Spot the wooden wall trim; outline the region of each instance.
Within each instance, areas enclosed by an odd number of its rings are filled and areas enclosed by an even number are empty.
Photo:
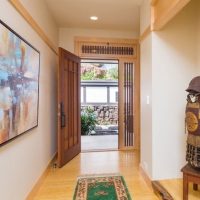
[[[139,39],[140,43],[144,41],[146,38],[151,32],[151,28],[149,25],[142,34],[141,33],[140,40]]]
[[[108,38],[104,38],[80,37],[76,37],[74,41],[75,45],[75,49],[74,50],[76,55],[80,56],[81,58],[104,59],[115,59],[119,60],[119,68],[120,72],[119,81],[121,83],[123,83],[123,68],[124,62],[133,62],[135,66],[135,91],[138,95],[135,95],[134,106],[135,107],[134,111],[137,115],[138,116],[134,118],[134,132],[135,130],[134,139],[134,147],[126,147],[124,146],[123,135],[120,133],[123,133],[123,126],[120,122],[119,128],[120,132],[119,137],[119,150],[133,150],[138,149],[139,151],[140,145],[140,49],[139,40],[137,39],[128,39]],[[136,55],[127,57],[118,55],[107,54],[101,55],[84,55],[81,53],[81,49],[80,47],[82,43],[98,44],[109,43],[116,44],[129,45],[134,46],[136,51]],[[123,107],[122,98],[122,94],[120,95],[119,93],[119,120],[122,122],[123,120],[123,116],[121,113],[123,113]],[[120,91],[122,91],[123,85],[124,84],[119,84]]]
[[[153,4],[152,9],[151,18],[152,16],[151,25],[151,30],[155,31],[159,31],[160,30],[173,18],[192,0],[158,0],[156,4]]]
[[[174,199],[171,195],[162,185],[159,181],[152,181],[152,186],[155,194],[163,200],[174,200]]]
[[[153,190],[152,186],[152,182],[148,175],[147,174],[142,167],[140,163],[139,168],[139,170],[142,176],[146,183],[149,187],[150,188]]]
[[[151,6],[155,6],[157,4],[158,0],[150,0],[150,2]]]
[[[19,0],[9,0],[9,1],[14,7],[22,16],[28,23],[37,33],[41,38],[55,54],[58,55],[58,49],[48,37],[42,29],[38,24],[33,18],[27,10],[22,4]]]
[[[95,42],[102,43],[107,42],[119,44],[138,44],[138,39],[127,39],[113,38],[109,38],[93,37],[78,37],[78,36],[74,38],[75,44],[75,46],[77,42]]]
[[[26,198],[26,200],[33,200],[35,196],[42,184],[44,180],[47,176],[49,172],[49,171],[52,167],[53,164],[56,160],[57,156],[57,152],[56,152],[53,157],[49,162],[46,168],[40,177],[37,181],[35,185],[34,186],[31,191]]]
[[[154,193],[160,198],[158,199],[167,200],[174,200],[174,199],[166,189],[161,185],[159,181],[151,181],[151,180],[145,171],[141,166],[140,164],[139,168],[140,172],[146,183],[149,187],[150,189],[154,191]]]
[[[140,115],[141,113],[140,106],[141,108],[140,103],[141,90],[140,87],[140,46],[138,43],[137,48],[137,52],[138,52],[136,61],[135,62],[135,78],[134,82],[135,86],[134,97],[134,112],[137,117],[134,120],[134,130],[135,134],[134,139],[135,139],[134,143],[134,147],[139,150],[140,150],[140,143],[141,139],[140,128]]]

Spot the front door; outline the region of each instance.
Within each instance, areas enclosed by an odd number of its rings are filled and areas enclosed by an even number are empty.
[[[80,153],[81,149],[81,144],[80,137],[81,139],[80,120],[80,58],[62,48],[59,48],[59,58],[58,91],[58,101],[59,105],[58,118],[58,166],[61,167],[64,165],[78,154]]]

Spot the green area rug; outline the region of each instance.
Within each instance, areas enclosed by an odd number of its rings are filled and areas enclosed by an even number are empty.
[[[129,193],[125,182],[123,177],[119,175],[96,175],[94,176],[89,176],[79,177],[77,183],[73,200],[131,200],[130,194]]]

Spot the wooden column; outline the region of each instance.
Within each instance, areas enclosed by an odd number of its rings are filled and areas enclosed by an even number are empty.
[[[151,30],[156,31],[160,30],[172,19],[188,4],[191,0],[151,0],[151,4],[152,8],[151,13]]]

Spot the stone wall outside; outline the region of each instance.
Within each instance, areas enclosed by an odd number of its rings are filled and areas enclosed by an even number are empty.
[[[85,110],[88,106],[93,110],[97,117],[98,124],[101,125],[117,125],[118,123],[118,106],[116,105],[89,105],[87,106],[81,106],[81,111]]]

